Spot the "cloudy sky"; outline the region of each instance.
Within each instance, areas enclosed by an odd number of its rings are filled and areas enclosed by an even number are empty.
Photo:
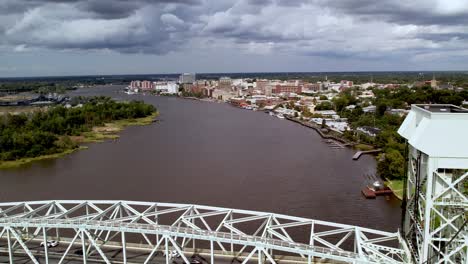
[[[427,70],[468,70],[468,0],[245,0],[27,0],[0,0],[0,77],[98,74],[118,74],[198,72],[305,71]]]

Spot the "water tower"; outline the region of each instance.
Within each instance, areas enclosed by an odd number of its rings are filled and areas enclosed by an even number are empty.
[[[403,212],[402,231],[411,250],[416,263],[468,263],[468,227],[467,223],[468,211],[468,110],[451,105],[413,105],[410,112],[397,132],[407,140],[407,177],[403,204],[405,208]]]

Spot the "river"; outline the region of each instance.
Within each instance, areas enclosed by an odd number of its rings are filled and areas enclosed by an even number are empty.
[[[75,90],[72,95],[105,95],[120,99],[140,99],[155,105],[160,111],[160,122],[141,127],[130,127],[123,131],[119,139],[89,145],[89,149],[76,152],[60,159],[41,161],[19,168],[0,171],[0,201],[12,201],[58,199],[110,199],[189,203],[272,212],[368,227],[396,232],[400,222],[400,203],[396,200],[379,197],[375,200],[365,200],[359,191],[366,184],[363,174],[375,172],[376,162],[372,156],[362,156],[359,161],[352,161],[353,149],[332,149],[312,130],[286,120],[281,120],[263,113],[235,108],[227,104],[197,101],[177,98],[136,95],[127,95],[119,92],[121,85]]]

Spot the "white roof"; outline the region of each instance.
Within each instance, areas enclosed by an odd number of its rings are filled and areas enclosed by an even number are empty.
[[[468,110],[451,105],[412,105],[411,110],[398,131],[400,135],[408,140],[409,144],[428,155],[434,157],[461,158],[468,158]]]

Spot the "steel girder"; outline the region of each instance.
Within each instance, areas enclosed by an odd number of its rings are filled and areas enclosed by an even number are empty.
[[[468,216],[468,198],[466,194],[468,182],[468,169],[435,168],[427,169],[430,157],[416,150],[410,157],[408,167],[407,196],[408,202],[406,208],[407,216],[405,220],[405,237],[416,263],[445,263],[449,264],[468,263],[468,228],[464,224]]]
[[[211,263],[213,263],[215,251],[243,259],[244,264],[256,256],[259,263],[265,262],[276,263],[276,255],[295,255],[309,264],[318,259],[352,263],[410,263],[411,259],[409,250],[398,232],[392,233],[360,227],[278,214],[198,205],[165,203],[122,201],[87,201],[83,200],[61,201],[43,201],[0,203],[0,239],[7,239],[7,250],[11,263],[17,253],[25,254],[35,263],[39,263],[36,256],[38,240],[46,243],[50,238],[62,241],[69,246],[60,254],[60,264],[71,254],[72,248],[78,245],[81,249],[81,257],[84,262],[91,257],[97,257],[107,264],[116,260],[105,251],[106,247],[119,248],[122,256],[118,260],[127,263],[128,247],[132,237],[140,236],[140,249],[146,249],[148,254],[144,263],[150,263],[158,251],[166,252],[166,263],[170,262],[170,253],[175,250],[180,254],[185,263],[191,263],[184,254],[190,249],[205,248],[210,252]],[[46,244],[40,254],[48,262],[49,254]]]

